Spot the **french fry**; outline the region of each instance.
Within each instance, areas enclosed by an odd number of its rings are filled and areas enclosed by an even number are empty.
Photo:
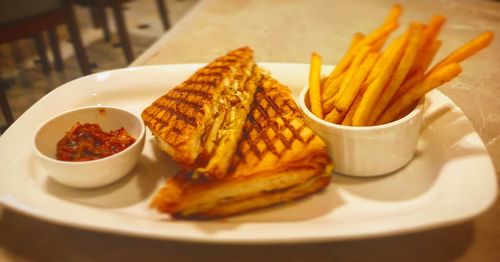
[[[428,25],[424,32],[421,49],[408,75],[410,77],[414,75],[421,70],[423,74],[427,69],[428,65],[432,62],[432,57],[430,62],[428,61],[429,57],[429,53],[433,50],[437,51],[438,47],[434,46],[436,45],[435,41],[441,29],[445,22],[445,18],[440,15],[434,15]],[[431,56],[434,57],[434,55]]]
[[[326,93],[323,97],[327,98],[327,100],[326,101],[322,100],[323,102],[323,110],[324,114],[325,114],[329,112],[333,109],[335,102],[335,94],[337,93],[340,88],[341,83],[342,83],[347,73],[348,72],[344,72],[337,78],[336,78],[329,88],[326,89]]]
[[[387,48],[383,53],[374,66],[372,70],[368,76],[366,80],[366,83],[371,83],[379,74],[383,68],[385,64],[387,64],[391,52],[388,52],[388,50],[392,50],[397,47],[395,46],[399,43],[396,41],[392,41]]]
[[[372,45],[378,41],[382,38],[386,37],[391,33],[398,28],[399,24],[397,22],[393,22],[393,23],[386,24],[381,26],[373,31],[368,35],[358,44],[359,46],[368,45]]]
[[[428,25],[424,32],[422,47],[427,47],[434,41],[435,41],[441,30],[443,26],[446,21],[445,17],[441,15],[434,15]]]
[[[309,97],[311,106],[311,110],[313,114],[320,118],[323,118],[323,114],[321,102],[320,85],[321,63],[321,58],[318,54],[313,52],[311,56],[311,60],[309,80]]]
[[[354,54],[354,49],[357,48],[360,41],[364,39],[365,35],[359,32],[356,32],[352,38],[350,44],[346,53],[344,56],[332,71],[328,77],[325,79],[327,79],[325,83],[324,88],[326,88],[342,74],[349,65],[350,62],[352,58],[351,56]]]
[[[490,44],[494,33],[490,31],[485,32],[461,46],[429,70],[431,64],[442,44],[438,37],[447,19],[441,15],[434,15],[426,25],[414,21],[405,33],[390,42],[383,52],[381,51],[392,32],[398,28],[399,20],[404,8],[399,5],[393,5],[381,25],[366,35],[357,32],[353,37],[347,51],[329,75],[321,80],[317,80],[321,66],[320,56],[314,53],[311,61],[310,84],[310,92],[311,110],[315,115],[319,116],[332,123],[355,126],[363,126],[377,124],[383,124],[404,116],[411,111],[425,93],[454,78],[461,72],[460,62],[473,55]]]
[[[403,55],[399,64],[394,72],[389,83],[380,96],[371,113],[367,123],[369,125],[373,125],[375,121],[383,111],[388,105],[391,100],[399,87],[406,77],[409,71],[415,60],[417,53],[421,47],[423,35],[423,25],[418,23],[414,23],[410,25],[409,32],[410,36],[407,47],[405,49]]]
[[[401,5],[397,4],[394,5],[393,5],[388,14],[384,22],[384,24],[397,23],[402,13],[403,9],[403,8]]]
[[[389,21],[373,31],[368,35],[358,42],[354,38],[352,42],[357,42],[357,44],[351,46],[351,47],[337,65],[328,77],[327,83],[331,82],[336,77],[340,75],[349,65],[360,48],[365,45],[371,45],[378,41],[382,38],[386,37],[395,30],[396,30],[399,25],[397,21],[392,21],[394,17],[399,18],[399,16],[389,15],[391,21]]]
[[[487,31],[462,46],[453,52],[447,57],[433,67],[427,74],[430,74],[452,63],[456,63],[460,62],[476,53],[482,49],[488,46],[491,41],[494,33]],[[434,46],[435,50],[429,50],[427,54],[425,53],[421,55],[426,58],[424,58],[425,62],[422,62],[422,66],[419,71],[415,72],[411,77],[412,78],[406,80],[396,93],[394,97],[393,101],[400,98],[410,89],[418,83],[421,82],[424,77],[424,72],[428,67],[440,46],[442,42],[436,41],[439,43],[434,43],[435,47]],[[428,48],[432,49],[432,47]]]
[[[441,47],[442,41],[438,40],[434,40],[426,49],[420,52],[419,57],[420,57],[419,66],[416,70],[423,72],[421,73],[426,72],[432,62],[440,47]]]
[[[333,123],[338,124],[339,120],[340,122],[342,117],[342,112],[337,111],[335,107],[334,109],[327,114],[324,119],[329,122]]]
[[[359,106],[354,115],[352,122],[353,126],[361,126],[366,125],[371,110],[378,99],[381,93],[386,85],[389,81],[396,67],[400,60],[405,47],[408,40],[408,34],[406,34],[394,40],[399,43],[393,47],[395,48],[385,51],[390,53],[387,64],[384,65],[380,73],[372,83],[368,87],[361,101]]]
[[[363,33],[357,32],[353,35],[349,48],[350,49],[351,49],[357,46],[365,37],[365,35]]]
[[[345,70],[342,74],[337,77],[327,86],[323,89],[322,94],[322,101],[325,102],[334,96],[338,91],[342,82],[345,77],[347,73]],[[326,85],[326,84],[327,83],[323,84]]]
[[[489,31],[484,32],[475,38],[465,44],[453,52],[441,61],[430,70],[430,73],[435,72],[444,67],[450,64],[454,63],[458,63],[473,55],[479,51],[486,47],[491,43],[493,36],[493,32]]]
[[[347,86],[341,97],[337,100],[335,106],[337,111],[344,112],[348,110],[359,91],[363,82],[379,57],[380,55],[377,51],[372,53],[368,54],[368,56],[355,73],[353,77]]]
[[[416,102],[403,110],[397,117],[392,120],[395,121],[406,116],[407,115],[417,106],[418,102],[418,101]]]
[[[420,71],[419,71],[409,79],[405,80],[403,83],[396,92],[393,97],[391,102],[389,103],[391,104],[402,96],[410,89],[414,86],[422,81],[424,77],[424,74]]]
[[[380,51],[389,37],[391,35],[389,34],[386,35],[382,37],[378,40],[372,44],[372,51]]]
[[[461,73],[461,66],[457,63],[451,63],[427,75],[426,76],[423,81],[416,85],[412,88],[400,98],[398,99],[386,109],[376,122],[378,124],[384,124],[392,121],[402,113],[406,109],[410,106],[417,102],[426,93],[435,88],[449,81]]]
[[[352,124],[352,119],[355,113],[358,108],[362,98],[366,90],[367,86],[366,84],[363,84],[359,92],[348,111],[346,115],[341,124],[343,125],[347,125],[351,126]]]
[[[370,51],[371,47],[369,46],[363,46],[356,55],[351,65],[347,71],[346,77],[343,80],[339,90],[335,96],[334,95],[334,100],[336,101],[342,97],[344,92],[348,87],[354,76]]]
[[[429,74],[440,69],[441,68],[454,61],[458,63],[469,57],[484,48],[488,46],[494,34],[490,32],[486,32],[472,40],[467,43],[455,51],[450,54],[450,55],[435,66],[426,74]],[[433,58],[441,45],[441,41],[435,40],[431,45],[421,56],[423,57],[422,61],[421,68],[407,79],[403,84],[398,90],[394,96],[393,101],[400,98],[410,89],[418,83],[422,81],[424,77],[424,73],[427,69],[432,61]]]
[[[421,82],[424,77],[424,72],[427,70],[440,47],[442,42],[438,40],[434,40],[428,48],[420,53],[419,56],[421,56],[420,65],[417,71],[412,74],[409,72],[406,79],[394,95],[392,101],[399,98],[417,83]]]
[[[365,35],[363,33],[357,32],[356,32],[352,38],[349,48],[350,49],[355,47],[359,42],[365,38]]]
[[[402,5],[397,4],[392,7],[383,24],[383,25],[398,24],[398,21],[402,13],[403,9]],[[373,49],[371,50],[375,51],[379,51],[383,46],[391,34],[389,33],[372,43]]]
[[[340,124],[347,113],[348,110],[359,91],[364,80],[378,58],[380,54],[375,52],[369,54],[365,60],[355,72],[351,80],[348,85],[343,94],[335,104],[335,108],[325,116],[325,120],[333,123]]]
[[[323,111],[325,115],[331,112],[334,108],[335,103],[335,99],[334,98],[336,97],[331,97],[331,98],[324,102],[323,105]]]
[[[327,78],[326,82],[325,83],[325,87],[328,87],[335,79],[337,77],[344,72],[351,62],[356,53],[357,52],[359,43],[366,37],[364,35],[358,32],[353,36],[349,47],[348,50],[344,56],[335,67]]]
[[[324,77],[320,79],[320,88],[321,94],[323,97],[324,91],[324,87],[327,79],[328,78]]]

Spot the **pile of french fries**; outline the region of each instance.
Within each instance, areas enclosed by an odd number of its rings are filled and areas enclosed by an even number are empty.
[[[404,33],[393,40],[382,50],[389,37],[399,26],[399,19],[403,10],[400,5],[395,5],[391,9],[384,22],[372,32],[366,35],[355,33],[348,50],[329,75],[322,78],[321,73],[322,61],[320,55],[313,53],[311,59],[309,81],[309,95],[310,109],[316,116],[332,123],[353,126],[367,126],[383,124],[396,120],[411,112],[420,99],[429,91],[449,81],[462,72],[459,63],[489,45],[493,37],[493,33],[489,31],[482,33],[453,52],[429,69],[432,62],[442,43],[438,38],[439,33],[445,22],[445,18],[440,15],[434,15],[428,23],[412,22]]]

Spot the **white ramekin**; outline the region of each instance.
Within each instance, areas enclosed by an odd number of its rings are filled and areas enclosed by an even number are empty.
[[[416,107],[407,115],[400,119],[387,124],[363,127],[359,127],[345,126],[331,123],[315,116],[309,109],[306,104],[306,96],[309,92],[307,87],[301,91],[299,98],[299,105],[303,113],[306,124],[310,127],[324,140],[327,145],[329,153],[334,163],[334,171],[342,174],[354,176],[365,177],[375,176],[387,174],[397,170],[406,165],[413,157],[415,153],[425,108],[425,98],[421,99]]]
[[[144,146],[145,140],[145,126],[141,119],[133,114],[120,108],[105,106],[90,106],[75,109],[64,112],[44,122],[35,132],[33,143],[34,152],[40,164],[51,178],[61,183],[72,187],[83,188],[91,188],[103,186],[118,180],[132,170],[138,161]],[[64,161],[56,159],[56,149],[58,141],[64,136],[66,131],[70,130],[77,121],[82,124],[87,123],[97,123],[105,131],[115,130],[124,127],[128,134],[136,139],[134,143],[122,151],[110,156],[96,160],[76,162]]]

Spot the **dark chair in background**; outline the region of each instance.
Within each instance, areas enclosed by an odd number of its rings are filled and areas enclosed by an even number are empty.
[[[91,73],[91,69],[81,38],[70,0],[0,0],[0,44],[17,40],[21,38],[25,38],[30,37],[34,39],[40,58],[42,66],[47,70],[51,70],[46,55],[43,37],[43,32],[48,30],[49,39],[54,56],[55,66],[58,69],[62,69],[62,61],[59,49],[58,41],[55,29],[57,26],[66,24],[80,68],[83,74],[86,75]]]
[[[33,38],[40,57],[40,61],[44,72],[50,71],[50,65],[46,54],[45,45],[43,39],[43,32],[48,31],[50,45],[54,56],[55,68],[61,71],[64,66],[62,60],[55,28],[60,25],[66,25],[81,70],[84,75],[91,74],[91,69],[81,38],[75,17],[72,5],[72,1],[68,0],[0,0],[0,44],[14,41],[23,38]],[[12,114],[2,85],[0,94],[0,106],[9,126],[13,121]]]
[[[105,40],[108,41],[111,39],[107,16],[106,12],[106,8],[110,8],[112,10],[115,24],[118,32],[119,41],[124,53],[125,58],[127,63],[131,63],[134,59],[134,56],[125,21],[123,10],[123,5],[134,0],[75,0],[75,3],[89,8],[91,13],[92,19],[94,26],[98,28],[101,27],[103,30]],[[165,0],[155,0],[164,30],[168,30],[170,28],[170,24],[167,7]]]
[[[7,97],[4,91],[4,87],[1,85],[4,85],[3,81],[1,84],[0,82],[0,107],[2,111],[2,113],[6,122],[6,127],[10,126],[14,121],[14,118],[11,111],[8,101]]]

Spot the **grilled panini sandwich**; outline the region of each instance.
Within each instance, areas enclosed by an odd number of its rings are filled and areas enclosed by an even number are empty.
[[[231,165],[224,179],[217,180],[193,178],[193,174],[188,172],[180,173],[169,179],[161,190],[154,197],[151,206],[162,212],[168,213],[177,218],[208,219],[228,216],[289,201],[309,195],[324,188],[329,184],[332,165],[324,143],[312,130],[305,125],[300,112],[292,98],[287,88],[268,76],[264,76],[259,83],[251,109],[243,127],[243,135],[238,144],[236,152],[231,158]]]
[[[236,149],[237,143],[241,136],[242,128],[253,100],[257,82],[261,78],[253,58],[253,53],[250,48],[245,47],[233,51],[215,60],[199,70],[188,79],[155,101],[142,112],[142,118],[155,137],[161,149],[168,154],[186,170],[193,170],[197,173],[212,178],[222,178],[227,172],[230,162],[228,155],[233,155]]]

